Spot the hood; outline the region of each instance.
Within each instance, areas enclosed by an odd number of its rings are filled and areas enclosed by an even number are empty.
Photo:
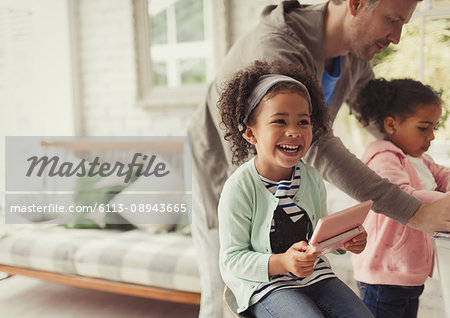
[[[404,152],[390,141],[382,140],[377,140],[369,145],[362,156],[361,160],[366,164],[376,155],[383,152],[392,152],[396,154],[398,156],[403,159],[407,157],[406,156]]]

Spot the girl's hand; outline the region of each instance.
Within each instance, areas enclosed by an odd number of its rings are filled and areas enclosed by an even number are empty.
[[[286,272],[290,272],[299,277],[304,277],[308,276],[312,274],[314,270],[314,265],[318,255],[317,253],[305,253],[308,248],[308,244],[304,241],[293,244],[285,253],[282,254],[282,261],[286,270]]]
[[[367,241],[367,233],[365,230],[350,240],[344,243],[343,249],[347,251],[349,251],[356,254],[360,254],[364,249],[366,245]]]

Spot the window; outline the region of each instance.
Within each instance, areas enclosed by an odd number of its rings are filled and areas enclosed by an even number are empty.
[[[136,39],[138,58],[138,70],[139,92],[138,97],[142,106],[154,106],[195,104],[203,99],[206,89],[207,83],[213,79],[216,67],[225,53],[228,47],[226,32],[226,0],[215,1],[205,0],[134,0],[137,38]]]

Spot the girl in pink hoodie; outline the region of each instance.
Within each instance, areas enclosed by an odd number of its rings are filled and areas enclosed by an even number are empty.
[[[450,169],[434,163],[430,156],[425,154],[434,138],[434,133],[442,113],[442,102],[439,95],[430,87],[410,79],[400,79],[388,81],[380,79],[370,81],[360,92],[358,97],[359,119],[363,126],[374,125],[384,137],[384,140],[379,140],[369,145],[361,159],[372,169],[380,175],[399,185],[401,189],[415,196],[424,202],[431,202],[450,195]],[[419,297],[423,291],[425,279],[432,274],[434,255],[430,235],[405,226],[383,215],[371,211],[364,224],[368,235],[367,247],[360,255],[352,255],[354,275],[361,293],[361,297],[374,316],[383,318],[398,317],[408,318],[417,316]]]

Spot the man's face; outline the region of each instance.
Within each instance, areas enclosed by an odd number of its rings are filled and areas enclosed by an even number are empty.
[[[418,0],[381,0],[373,7],[369,8],[367,4],[367,0],[359,0],[356,11],[347,27],[348,35],[345,40],[350,52],[365,61],[370,61],[373,57],[375,53],[379,53],[391,43],[397,44],[399,43],[403,25],[408,23],[417,5]]]

